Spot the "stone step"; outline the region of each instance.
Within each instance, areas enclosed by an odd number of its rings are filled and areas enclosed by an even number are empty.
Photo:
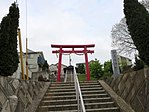
[[[92,109],[95,108],[93,109],[101,108],[114,107],[115,107],[115,103],[113,102],[101,102],[97,103],[85,103],[85,108],[88,109]]]
[[[84,103],[88,103],[101,102],[108,102],[112,101],[111,97],[104,97],[102,98],[88,98],[84,99]]]
[[[100,83],[97,81],[79,81],[79,83]]]
[[[69,95],[67,96],[44,96],[43,100],[57,100],[62,99],[60,100],[69,99],[76,99],[76,95]]]
[[[86,109],[86,112],[120,112],[120,108],[118,107],[110,107],[106,108],[98,108],[90,109]],[[40,107],[36,112],[78,112],[78,110],[76,109],[72,110],[74,109],[68,110],[63,110],[65,109],[61,110],[53,110],[53,111],[48,109],[48,108],[43,107],[45,108]]]
[[[89,88],[85,87],[87,88],[81,88],[81,91],[86,91],[99,90],[103,90],[103,87],[99,87]]]
[[[79,81],[80,83],[84,82],[82,83],[89,83],[96,82],[97,83],[99,81],[95,80],[90,81],[92,80],[89,81],[85,80],[83,81]]]
[[[55,82],[51,84],[41,102],[37,112],[78,112],[78,108],[77,103],[75,89],[74,82],[64,83]],[[87,81],[83,82],[80,82],[81,90],[85,106],[86,110],[86,112],[120,112],[120,110],[118,106],[114,103],[112,99],[106,92],[102,86],[96,81]]]
[[[60,111],[47,111],[50,112],[78,112],[78,110],[70,110],[72,111],[68,110],[63,110],[65,111],[62,110]]]
[[[66,86],[70,85],[74,85],[74,82],[54,82],[50,85],[54,86],[53,85]],[[80,82],[80,85],[100,85],[100,82],[99,84],[96,80],[96,82]]]
[[[73,110],[62,110],[50,111],[52,110],[48,111],[48,108],[37,108],[39,109],[35,111],[38,112],[77,112],[79,111],[75,109]]]
[[[101,93],[105,93],[105,90],[95,90],[93,91],[82,91],[83,96],[85,94],[96,94]]]
[[[74,86],[74,83],[52,83],[51,86]]]
[[[108,97],[108,94],[106,93],[102,93],[104,94],[85,94],[83,95],[83,99],[90,98],[99,98]]]
[[[69,110],[71,111],[72,110],[77,110],[78,106],[77,108],[77,104],[71,104],[67,105],[52,105],[44,106],[40,106],[40,108],[45,108],[49,111],[59,111],[62,110],[60,111]]]
[[[68,83],[72,84],[70,83],[74,84],[74,82],[68,81],[66,82],[52,82],[52,84],[70,84]],[[79,81],[79,83],[83,83],[87,84],[94,83],[100,83],[97,81]]]
[[[61,100],[62,99],[58,100],[44,100],[41,102],[41,106],[48,105],[60,105],[65,104],[63,105],[72,104],[77,104],[77,100],[75,99],[67,99]]]
[[[74,91],[69,91],[67,92],[48,92],[44,95],[47,96],[57,96],[70,95],[75,95],[77,93]],[[82,91],[82,94],[96,94],[105,93],[105,90],[95,90],[97,91],[93,90],[95,91]]]
[[[56,85],[67,84],[65,85],[70,84],[74,84],[74,82],[53,82],[50,84],[58,84]]]
[[[103,108],[93,109],[86,109],[86,112],[120,112],[120,108],[118,107],[111,107],[107,108]]]
[[[59,86],[61,87],[57,86],[50,86],[48,89],[48,91],[52,91],[50,90],[54,91],[56,88],[58,92],[59,89],[61,91],[67,89],[75,89],[75,86]],[[102,86],[98,85],[83,85],[82,87],[81,85],[81,90],[90,90],[99,89],[103,89]]]
[[[50,89],[46,92],[66,92],[75,91],[75,89],[73,88],[64,88],[62,89]]]
[[[81,90],[83,88],[93,88],[102,87],[102,86],[98,84],[99,85],[82,85],[80,86]]]
[[[66,104],[70,103],[69,104],[73,103],[77,103],[76,100],[77,99],[66,99],[66,98],[62,100],[60,99],[54,100],[56,99],[50,100],[45,99],[41,102],[41,106],[42,105],[46,104],[44,105],[51,104],[55,104],[53,105],[58,104],[56,105],[61,104],[63,104],[61,103]],[[102,102],[110,102],[111,100],[111,98],[109,97],[106,97],[102,98],[94,98],[84,99],[84,103],[92,103],[99,102],[97,103]],[[75,98],[75,97],[74,96],[74,98]]]
[[[67,92],[48,92],[44,95],[47,96],[62,96],[75,95],[77,93],[74,91],[71,91]]]
[[[93,109],[87,109],[86,112],[120,112],[120,111],[119,107],[110,107],[112,108],[107,108]],[[78,110],[70,110],[72,111],[68,110],[64,110],[66,111],[47,111],[50,112],[78,112]]]
[[[51,90],[52,89],[68,89],[73,88],[74,90],[75,86],[51,86],[47,89]]]
[[[95,83],[80,83],[80,86],[87,85],[101,85],[97,82]]]

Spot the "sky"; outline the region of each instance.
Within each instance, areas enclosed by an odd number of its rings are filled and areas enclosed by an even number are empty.
[[[23,46],[23,50],[25,53],[26,37],[28,38],[28,48],[34,51],[43,51],[45,59],[47,60],[49,64],[54,64],[58,62],[58,58],[56,54],[52,54],[52,50],[59,50],[57,49],[51,48],[51,44],[73,45],[88,44],[95,44],[95,47],[91,49],[94,50],[94,54],[88,54],[89,60],[94,60],[96,57],[102,64],[106,61],[111,59],[111,30],[114,25],[120,21],[123,16],[124,18],[123,9],[123,0],[43,0],[45,1],[39,0],[17,0],[20,11],[20,15],[19,26],[21,30],[21,34]],[[13,0],[0,0],[0,21],[7,13],[8,15],[10,5],[15,1]],[[72,64],[81,63],[85,62],[84,55],[71,54]],[[63,55],[63,59],[62,63],[69,66],[69,55]]]

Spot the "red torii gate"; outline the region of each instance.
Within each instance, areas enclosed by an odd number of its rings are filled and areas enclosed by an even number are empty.
[[[87,81],[91,80],[90,79],[90,71],[88,61],[88,57],[87,53],[94,53],[94,51],[92,50],[88,50],[87,48],[95,47],[95,44],[83,45],[56,45],[52,44],[51,47],[54,48],[59,48],[59,50],[55,50],[51,52],[54,53],[59,53],[59,57],[58,70],[57,81],[60,81],[61,68],[62,58],[62,54],[65,53],[84,53],[85,55],[86,70]],[[72,50],[63,50],[63,48],[72,48]],[[84,50],[75,50],[75,48],[84,48]]]

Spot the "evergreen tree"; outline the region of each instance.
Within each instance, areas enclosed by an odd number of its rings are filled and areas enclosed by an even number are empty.
[[[90,72],[92,76],[98,79],[99,78],[103,76],[102,64],[98,61],[100,60],[95,59],[95,60],[89,63],[90,68]]]
[[[84,64],[79,64],[78,67],[78,73],[83,74],[85,74],[85,68]]]
[[[111,60],[109,61],[105,61],[104,64],[104,74],[107,74],[112,75],[113,74],[112,65],[112,61]]]
[[[17,31],[19,23],[19,9],[16,3],[14,3],[10,6],[9,10],[9,14],[8,12],[7,16],[3,17],[2,21],[0,25],[0,60],[1,58],[0,63],[0,75],[6,76],[10,76],[17,70],[18,66],[19,58],[18,59],[17,42]]]
[[[49,65],[48,65],[47,61],[45,61],[43,67],[42,65],[42,70],[46,71],[47,70],[49,69]]]
[[[142,61],[143,60],[148,66],[149,64],[149,14],[148,12],[143,5],[138,2],[138,0],[124,0],[124,12],[129,31],[132,38],[136,47],[139,52],[139,55]]]

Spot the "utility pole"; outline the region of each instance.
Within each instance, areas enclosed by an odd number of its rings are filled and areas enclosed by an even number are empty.
[[[25,79],[24,76],[24,70],[23,61],[22,48],[21,36],[21,32],[19,28],[18,30],[18,35],[19,41],[20,53],[20,57],[21,65],[22,77],[23,81]]]
[[[28,80],[28,45],[27,32],[27,0],[26,1],[26,80]]]
[[[28,80],[28,41],[26,37],[26,80]]]

